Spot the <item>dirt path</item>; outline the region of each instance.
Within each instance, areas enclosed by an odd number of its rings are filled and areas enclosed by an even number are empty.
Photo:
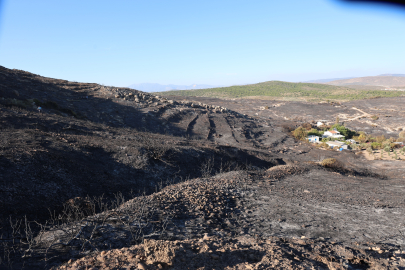
[[[357,108],[353,107],[352,108],[352,109],[360,112],[361,113],[362,113],[361,115],[353,116],[351,116],[347,114],[338,114],[339,119],[342,121],[352,121],[357,120],[368,117],[372,117],[371,116],[370,114],[363,111]]]

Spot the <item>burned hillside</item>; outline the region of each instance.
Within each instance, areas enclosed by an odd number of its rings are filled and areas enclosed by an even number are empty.
[[[0,67],[0,168],[1,268],[45,268],[91,266],[105,268],[114,261],[115,267],[140,268],[139,263],[151,269],[155,267],[183,268],[187,258],[203,258],[194,266],[209,269],[223,261],[220,268],[239,269],[265,269],[269,267],[298,267],[299,263],[317,268],[348,268],[403,267],[404,183],[404,167],[400,161],[375,162],[366,160],[350,151],[340,152],[317,149],[292,137],[290,130],[300,125],[299,120],[262,116],[249,113],[242,105],[235,105],[234,101],[172,98],[161,97],[131,89],[52,79],[22,71]],[[339,166],[323,167],[321,160],[335,157]],[[150,247],[151,243],[173,250],[172,256],[159,254],[159,246]],[[123,259],[118,257],[129,250],[136,250]],[[271,249],[281,256],[272,256]],[[247,255],[240,250],[253,251]],[[179,249],[177,244],[187,248]]]

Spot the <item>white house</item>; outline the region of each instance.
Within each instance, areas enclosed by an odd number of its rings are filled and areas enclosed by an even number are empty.
[[[320,127],[326,124],[327,120],[319,120],[316,125],[318,126],[316,127]]]
[[[340,132],[335,129],[333,130],[324,132],[324,133],[322,137],[325,138],[329,137],[337,139],[344,138],[344,136],[340,134]]]
[[[320,137],[315,135],[309,135],[307,138],[309,142],[315,143],[319,143],[319,141]]]
[[[348,149],[348,145],[343,142],[337,141],[329,141],[325,143],[329,145],[327,146],[329,146],[334,149],[336,148],[340,149],[340,148],[344,149]]]

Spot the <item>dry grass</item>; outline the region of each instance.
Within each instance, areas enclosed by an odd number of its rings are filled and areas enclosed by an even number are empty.
[[[389,154],[382,149],[378,150],[374,150],[372,151],[374,152],[370,153],[365,150],[361,151],[362,155],[368,160],[400,160],[404,161],[405,159],[405,153],[401,151],[398,150],[400,149],[395,150],[397,154],[396,156],[394,152],[390,152],[390,154]]]
[[[320,164],[324,167],[330,168],[335,166],[337,164],[337,160],[334,158],[327,158],[323,160],[322,160]]]

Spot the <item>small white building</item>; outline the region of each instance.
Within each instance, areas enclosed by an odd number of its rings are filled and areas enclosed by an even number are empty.
[[[309,142],[314,143],[319,143],[319,141],[320,137],[315,135],[309,135],[307,138]]]
[[[348,145],[343,142],[337,141],[329,141],[325,143],[333,149],[340,149],[340,148],[344,149],[348,149]]]
[[[328,120],[319,120],[318,122],[317,120],[317,125],[316,123],[317,127],[321,127],[325,125],[326,125],[327,121]]]
[[[344,136],[340,134],[340,132],[335,129],[333,130],[324,132],[323,136],[321,137],[326,138],[330,137],[336,139],[342,139],[340,138],[344,139],[345,138]]]

